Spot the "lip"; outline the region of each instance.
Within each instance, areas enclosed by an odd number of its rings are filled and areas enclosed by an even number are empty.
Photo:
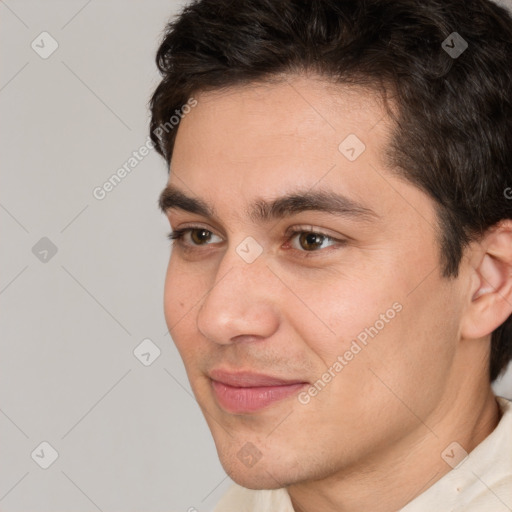
[[[244,371],[238,372],[232,372],[216,369],[210,372],[212,388],[218,403],[225,410],[232,413],[247,413],[257,411],[274,403],[285,399],[295,394],[309,383],[301,380],[288,380],[273,376]]]
[[[298,379],[284,379],[274,376],[247,371],[230,372],[230,371],[219,369],[213,369],[209,374],[211,379],[234,387],[250,387],[273,386],[282,386],[300,383],[304,383],[305,381]]]

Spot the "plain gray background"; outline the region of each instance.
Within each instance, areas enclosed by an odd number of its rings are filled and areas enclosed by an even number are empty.
[[[147,102],[159,79],[153,60],[165,23],[182,4],[175,1],[65,0],[58,1],[0,0],[0,102],[2,182],[0,204],[2,243],[0,285],[1,330],[0,387],[0,511],[5,512],[105,512],[210,511],[231,483],[219,463],[211,435],[191,392],[179,355],[166,331],[162,302],[164,278],[170,249],[168,221],[157,210],[156,200],[168,177],[164,162],[152,150],[102,201],[95,198],[92,191],[110,178],[148,138]],[[496,393],[512,398],[512,369],[495,387]],[[142,349],[147,366],[133,354],[137,346],[148,338]],[[47,441],[59,456],[46,470],[40,467],[52,461],[52,448],[40,444]],[[56,43],[58,47],[50,56],[46,55]]]

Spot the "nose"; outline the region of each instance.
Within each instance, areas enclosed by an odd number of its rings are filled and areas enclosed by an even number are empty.
[[[221,263],[218,267],[215,283],[205,296],[197,314],[197,326],[200,333],[212,342],[225,345],[237,342],[252,341],[269,338],[279,327],[279,318],[276,301],[277,294],[275,277],[267,267],[264,259],[261,255],[257,260],[250,263],[245,262],[231,247],[225,254]]]

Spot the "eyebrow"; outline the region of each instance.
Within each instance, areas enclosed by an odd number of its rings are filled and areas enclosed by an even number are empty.
[[[380,218],[378,214],[371,209],[347,197],[329,190],[298,190],[272,200],[258,199],[252,204],[246,212],[247,216],[254,222],[265,222],[282,218],[306,211],[317,211],[364,221],[369,221]],[[166,215],[170,209],[179,209],[213,219],[217,217],[215,209],[202,199],[189,196],[174,186],[168,184],[159,196],[158,204],[161,210]]]

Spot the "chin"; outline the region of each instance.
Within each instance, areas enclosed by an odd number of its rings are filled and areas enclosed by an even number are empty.
[[[240,459],[238,452],[234,452],[229,448],[223,453],[219,453],[219,459],[225,471],[233,481],[242,486],[249,489],[260,490],[264,489],[269,490],[278,489],[299,482],[304,479],[304,468],[293,461],[288,461],[279,454],[262,454],[261,458],[251,466],[246,466]]]
[[[272,490],[281,488],[288,484],[288,479],[282,475],[276,472],[262,468],[241,468],[235,464],[233,465],[238,467],[223,464],[224,469],[231,479],[239,485],[246,488],[256,490]]]

